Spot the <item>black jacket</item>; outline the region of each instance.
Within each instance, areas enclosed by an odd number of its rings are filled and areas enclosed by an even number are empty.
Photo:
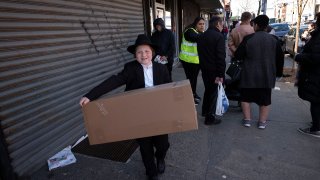
[[[204,71],[209,72],[214,74],[214,77],[224,77],[226,65],[225,60],[226,55],[225,48],[225,42],[224,37],[221,32],[220,33],[218,29],[214,28],[215,29],[209,29],[202,34],[199,38],[197,42],[197,46],[200,64],[201,71]]]
[[[310,102],[319,103],[320,103],[320,31],[319,26],[316,30],[311,33],[311,38],[305,45],[302,53],[297,55],[295,59],[299,64],[300,68],[298,72],[298,93],[299,97]]]
[[[140,63],[136,61],[131,61],[133,62],[126,63],[123,70],[119,73],[116,75],[114,75],[109,78],[94,88],[88,93],[84,96],[91,100],[91,101],[96,99],[103,95],[104,94],[109,92],[123,85],[126,85],[125,91],[127,91],[141,88],[145,88],[144,75],[143,67]],[[169,73],[167,69],[164,65],[157,63],[153,63],[153,80],[154,85],[158,85],[167,83],[171,82],[171,77],[170,79]]]
[[[157,51],[156,50],[156,55],[166,56],[168,57],[168,61],[169,63],[173,62],[173,58],[175,51],[175,39],[173,33],[169,30],[165,28],[165,26],[164,21],[160,18],[159,18],[154,21],[154,27],[157,25],[161,25],[162,27],[162,31],[160,32],[156,30],[152,35],[151,38],[152,43],[156,44],[159,47]]]
[[[276,36],[270,34],[264,31],[258,31],[254,33],[246,36],[240,44],[235,53],[235,58],[243,61],[239,88],[274,88],[276,81],[276,77],[281,77],[283,68],[284,56],[281,46]]]
[[[197,42],[201,34],[204,34],[201,32],[196,33],[195,31],[190,28],[188,28],[184,33],[184,38],[188,41],[193,42]]]

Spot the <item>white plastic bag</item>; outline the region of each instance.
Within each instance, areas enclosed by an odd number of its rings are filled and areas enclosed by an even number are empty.
[[[221,116],[225,113],[226,113],[227,110],[229,106],[229,102],[224,90],[223,86],[221,82],[219,82],[218,89],[216,105],[216,110],[215,114],[219,116]]]
[[[47,162],[48,162],[49,171],[50,171],[55,168],[60,167],[62,167],[76,162],[76,158],[75,157],[71,151],[71,146],[69,146],[67,147],[50,158],[49,158]]]

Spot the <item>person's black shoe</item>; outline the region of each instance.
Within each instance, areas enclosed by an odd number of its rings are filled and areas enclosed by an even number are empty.
[[[165,172],[165,163],[164,159],[157,159],[157,165],[158,173],[162,174],[163,173]]]
[[[298,128],[298,131],[304,134],[309,135],[311,136],[320,138],[320,131],[311,131],[310,128],[304,128],[306,129],[300,128]]]
[[[201,101],[201,97],[196,94],[194,94],[194,99],[198,101]]]
[[[159,180],[158,175],[149,175],[148,178],[148,180]]]
[[[221,120],[220,119],[216,119],[213,115],[208,115],[210,116],[206,116],[204,124],[207,125],[214,125],[222,123],[221,122]]]
[[[222,121],[220,119],[217,119],[213,120],[205,120],[204,124],[207,125],[216,125],[221,123]]]
[[[201,115],[202,117],[206,117],[207,113],[202,113]]]

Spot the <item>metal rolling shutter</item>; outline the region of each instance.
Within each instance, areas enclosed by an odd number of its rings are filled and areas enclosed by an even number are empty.
[[[119,0],[115,1],[93,0],[6,0],[0,2],[0,88],[1,124],[14,170],[19,175],[28,175],[44,165],[47,159],[68,145],[73,143],[81,136],[85,134],[81,111],[78,102],[81,96],[98,83],[122,69],[124,63],[133,59],[132,55],[126,52],[126,46],[133,43],[138,33],[144,33],[143,13],[141,0]]]

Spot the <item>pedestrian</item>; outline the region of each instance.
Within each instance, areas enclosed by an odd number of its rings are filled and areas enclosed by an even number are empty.
[[[316,26],[316,23],[312,23],[308,25],[308,29],[305,30],[301,36],[302,41],[306,41],[307,42],[311,37],[311,33],[315,30]]]
[[[231,22],[233,23],[232,24],[230,28],[230,32],[236,27],[236,23],[237,25],[239,21],[235,20]]]
[[[192,24],[188,25],[185,29],[182,40],[181,46],[181,50],[179,56],[180,62],[181,62],[185,72],[186,78],[189,79],[191,86],[194,98],[194,101],[196,105],[198,105],[201,99],[199,95],[197,94],[196,90],[197,84],[197,80],[200,69],[199,62],[199,58],[197,48],[197,41],[201,34],[204,32],[205,28],[205,22],[203,18],[201,17],[197,17]]]
[[[224,35],[224,39],[227,40],[229,30],[228,29],[227,25],[223,25],[222,35],[223,34]]]
[[[235,57],[243,61],[240,82],[241,105],[244,116],[242,122],[244,126],[249,127],[251,126],[251,102],[256,103],[259,107],[259,114],[258,129],[265,129],[269,113],[269,109],[271,104],[271,90],[275,87],[276,77],[282,76],[283,64],[283,53],[279,42],[276,37],[266,32],[269,21],[268,15],[258,15],[253,21],[255,33],[246,36],[240,44],[235,53]]]
[[[241,22],[239,26],[233,29],[229,35],[228,42],[228,46],[231,53],[232,62],[233,60],[234,62],[234,54],[237,48],[240,44],[245,36],[246,36],[255,32],[254,31],[253,27],[250,25],[250,21],[252,16],[250,12],[243,12],[241,16]]]
[[[175,41],[173,33],[170,30],[166,29],[165,24],[162,18],[158,18],[154,20],[153,25],[155,30],[152,35],[151,38],[152,43],[158,46],[158,48],[155,53],[156,53],[156,57],[158,55],[161,62],[159,63],[166,64],[167,67],[171,78],[173,62],[175,50]]]
[[[298,130],[303,133],[316,137],[320,137],[320,12],[316,16],[317,19],[316,24],[316,29],[310,33],[311,37],[309,41],[305,45],[303,50],[301,54],[296,55],[295,60],[300,65],[297,87],[298,85],[298,94],[301,99],[305,100],[310,102],[310,109],[312,120],[312,126],[308,128],[299,128]]]
[[[275,31],[274,28],[269,25],[268,24],[267,31],[268,33],[274,35],[275,35]]]
[[[253,20],[255,19],[251,19],[250,24],[253,28],[254,25]]]
[[[225,42],[223,34],[221,32],[223,28],[223,23],[222,19],[218,16],[213,16],[209,22],[209,27],[202,36],[201,35],[198,41],[198,50],[203,81],[204,82],[205,90],[203,98],[202,112],[202,116],[205,116],[205,125],[218,124],[222,121],[215,118],[215,111],[217,92],[218,84],[219,82],[223,83],[226,65],[225,60],[226,55],[225,48]]]
[[[153,44],[147,36],[142,34],[143,35],[138,35],[134,45],[129,46],[127,49],[130,53],[134,54],[136,61],[132,61],[125,64],[123,70],[118,74],[110,77],[94,88],[82,97],[80,101],[80,105],[83,106],[89,102],[98,98],[102,95],[109,92],[118,87],[124,85],[126,86],[125,91],[127,91],[142,88],[151,87],[157,85],[171,82],[168,70],[164,65],[157,63],[151,61],[155,50],[157,50],[157,46]],[[163,173],[165,170],[165,160],[166,153],[169,147],[168,134],[136,139],[139,145],[142,158],[148,178],[153,180],[158,179],[158,173]],[[156,152],[154,153],[154,148],[155,146]],[[155,165],[155,157],[157,161]]]

